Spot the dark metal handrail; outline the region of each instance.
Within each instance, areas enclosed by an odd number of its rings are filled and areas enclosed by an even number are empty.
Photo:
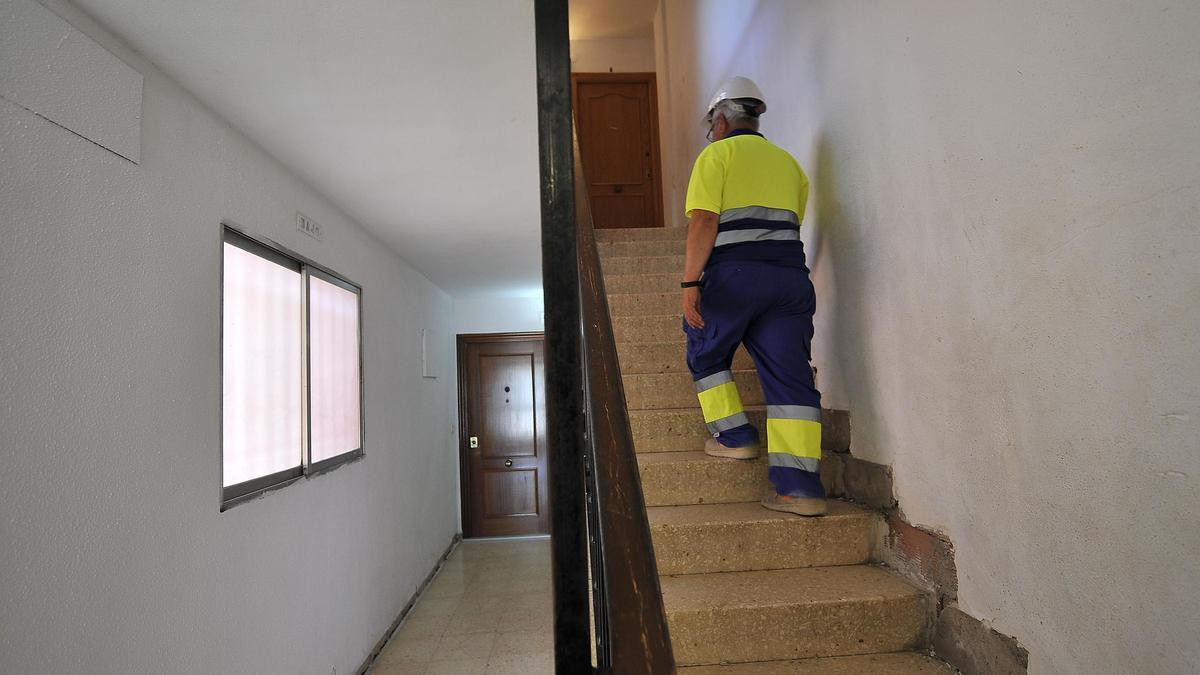
[[[675,669],[624,392],[586,186],[576,142],[576,206],[578,230],[585,382],[586,417],[590,451],[584,465],[589,469],[587,512],[589,516],[598,662],[604,672],[626,673],[674,673]]]
[[[674,673],[675,669],[637,465],[582,168],[572,134],[567,0],[535,0],[539,143],[541,176],[543,284],[545,303],[547,430],[550,447],[551,522],[555,616],[555,660],[557,673],[619,673],[623,675]]]

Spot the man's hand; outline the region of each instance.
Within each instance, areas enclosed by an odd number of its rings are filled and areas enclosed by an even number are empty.
[[[696,287],[683,289],[682,306],[684,318],[691,327],[695,329],[702,329],[704,326],[704,321],[699,311],[700,293],[700,289]]]

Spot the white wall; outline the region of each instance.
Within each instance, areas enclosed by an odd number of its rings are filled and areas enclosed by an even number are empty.
[[[572,72],[599,73],[608,72],[655,72],[654,40],[650,38],[611,38],[609,39],[588,39],[572,40],[570,44],[572,67]]]
[[[1182,673],[1200,669],[1200,529],[1196,514],[1200,498],[1200,229],[1200,86],[1200,4],[1141,5],[1137,3],[1031,0],[1008,3],[906,3],[665,0],[655,25],[660,41],[659,83],[666,87],[670,201],[678,212],[690,164],[705,141],[695,121],[720,78],[740,73],[757,79],[769,101],[763,132],[796,155],[812,178],[814,199],[803,228],[819,296],[815,350],[828,405],[853,411],[855,454],[894,466],[898,497],[909,521],[945,531],[956,544],[962,608],[1029,647],[1033,674]]]
[[[0,354],[0,608],[0,673],[311,673],[353,673],[456,533],[447,378],[422,379],[420,329],[450,334],[451,299],[273,160],[69,6],[55,1],[54,8],[145,75],[140,166],[0,99]],[[222,513],[219,509],[219,360],[221,219],[231,219],[349,276],[364,287],[366,458]],[[294,230],[297,209],[326,226],[321,244]]]
[[[453,322],[455,334],[542,331],[544,326],[543,299],[540,294],[532,295],[524,297],[487,296],[463,296],[454,298],[454,315]]]

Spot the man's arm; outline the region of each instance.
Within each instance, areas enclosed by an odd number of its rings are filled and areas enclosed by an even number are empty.
[[[698,281],[711,253],[718,231],[719,217],[716,213],[700,209],[693,209],[688,229],[683,281]],[[683,289],[682,307],[685,320],[694,328],[699,329],[705,325],[699,310],[700,291],[697,287]]]

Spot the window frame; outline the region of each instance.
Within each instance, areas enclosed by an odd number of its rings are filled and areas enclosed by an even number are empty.
[[[245,228],[229,221],[222,221],[220,242],[221,268],[219,283],[219,371],[222,383],[218,397],[219,422],[218,469],[221,511],[290,485],[305,477],[310,478],[326,473],[364,457],[366,444],[364,344],[363,317],[363,287],[341,274],[268,238],[248,232]],[[304,427],[301,434],[300,461],[299,466],[229,486],[224,486],[224,387],[225,287],[224,246],[228,243],[270,261],[300,273],[302,286],[301,343],[302,354],[301,375],[301,417]],[[309,310],[310,280],[313,276],[351,292],[356,295],[358,368],[359,443],[357,448],[314,463],[311,459],[311,390],[309,386],[311,355],[309,340],[311,321]]]

